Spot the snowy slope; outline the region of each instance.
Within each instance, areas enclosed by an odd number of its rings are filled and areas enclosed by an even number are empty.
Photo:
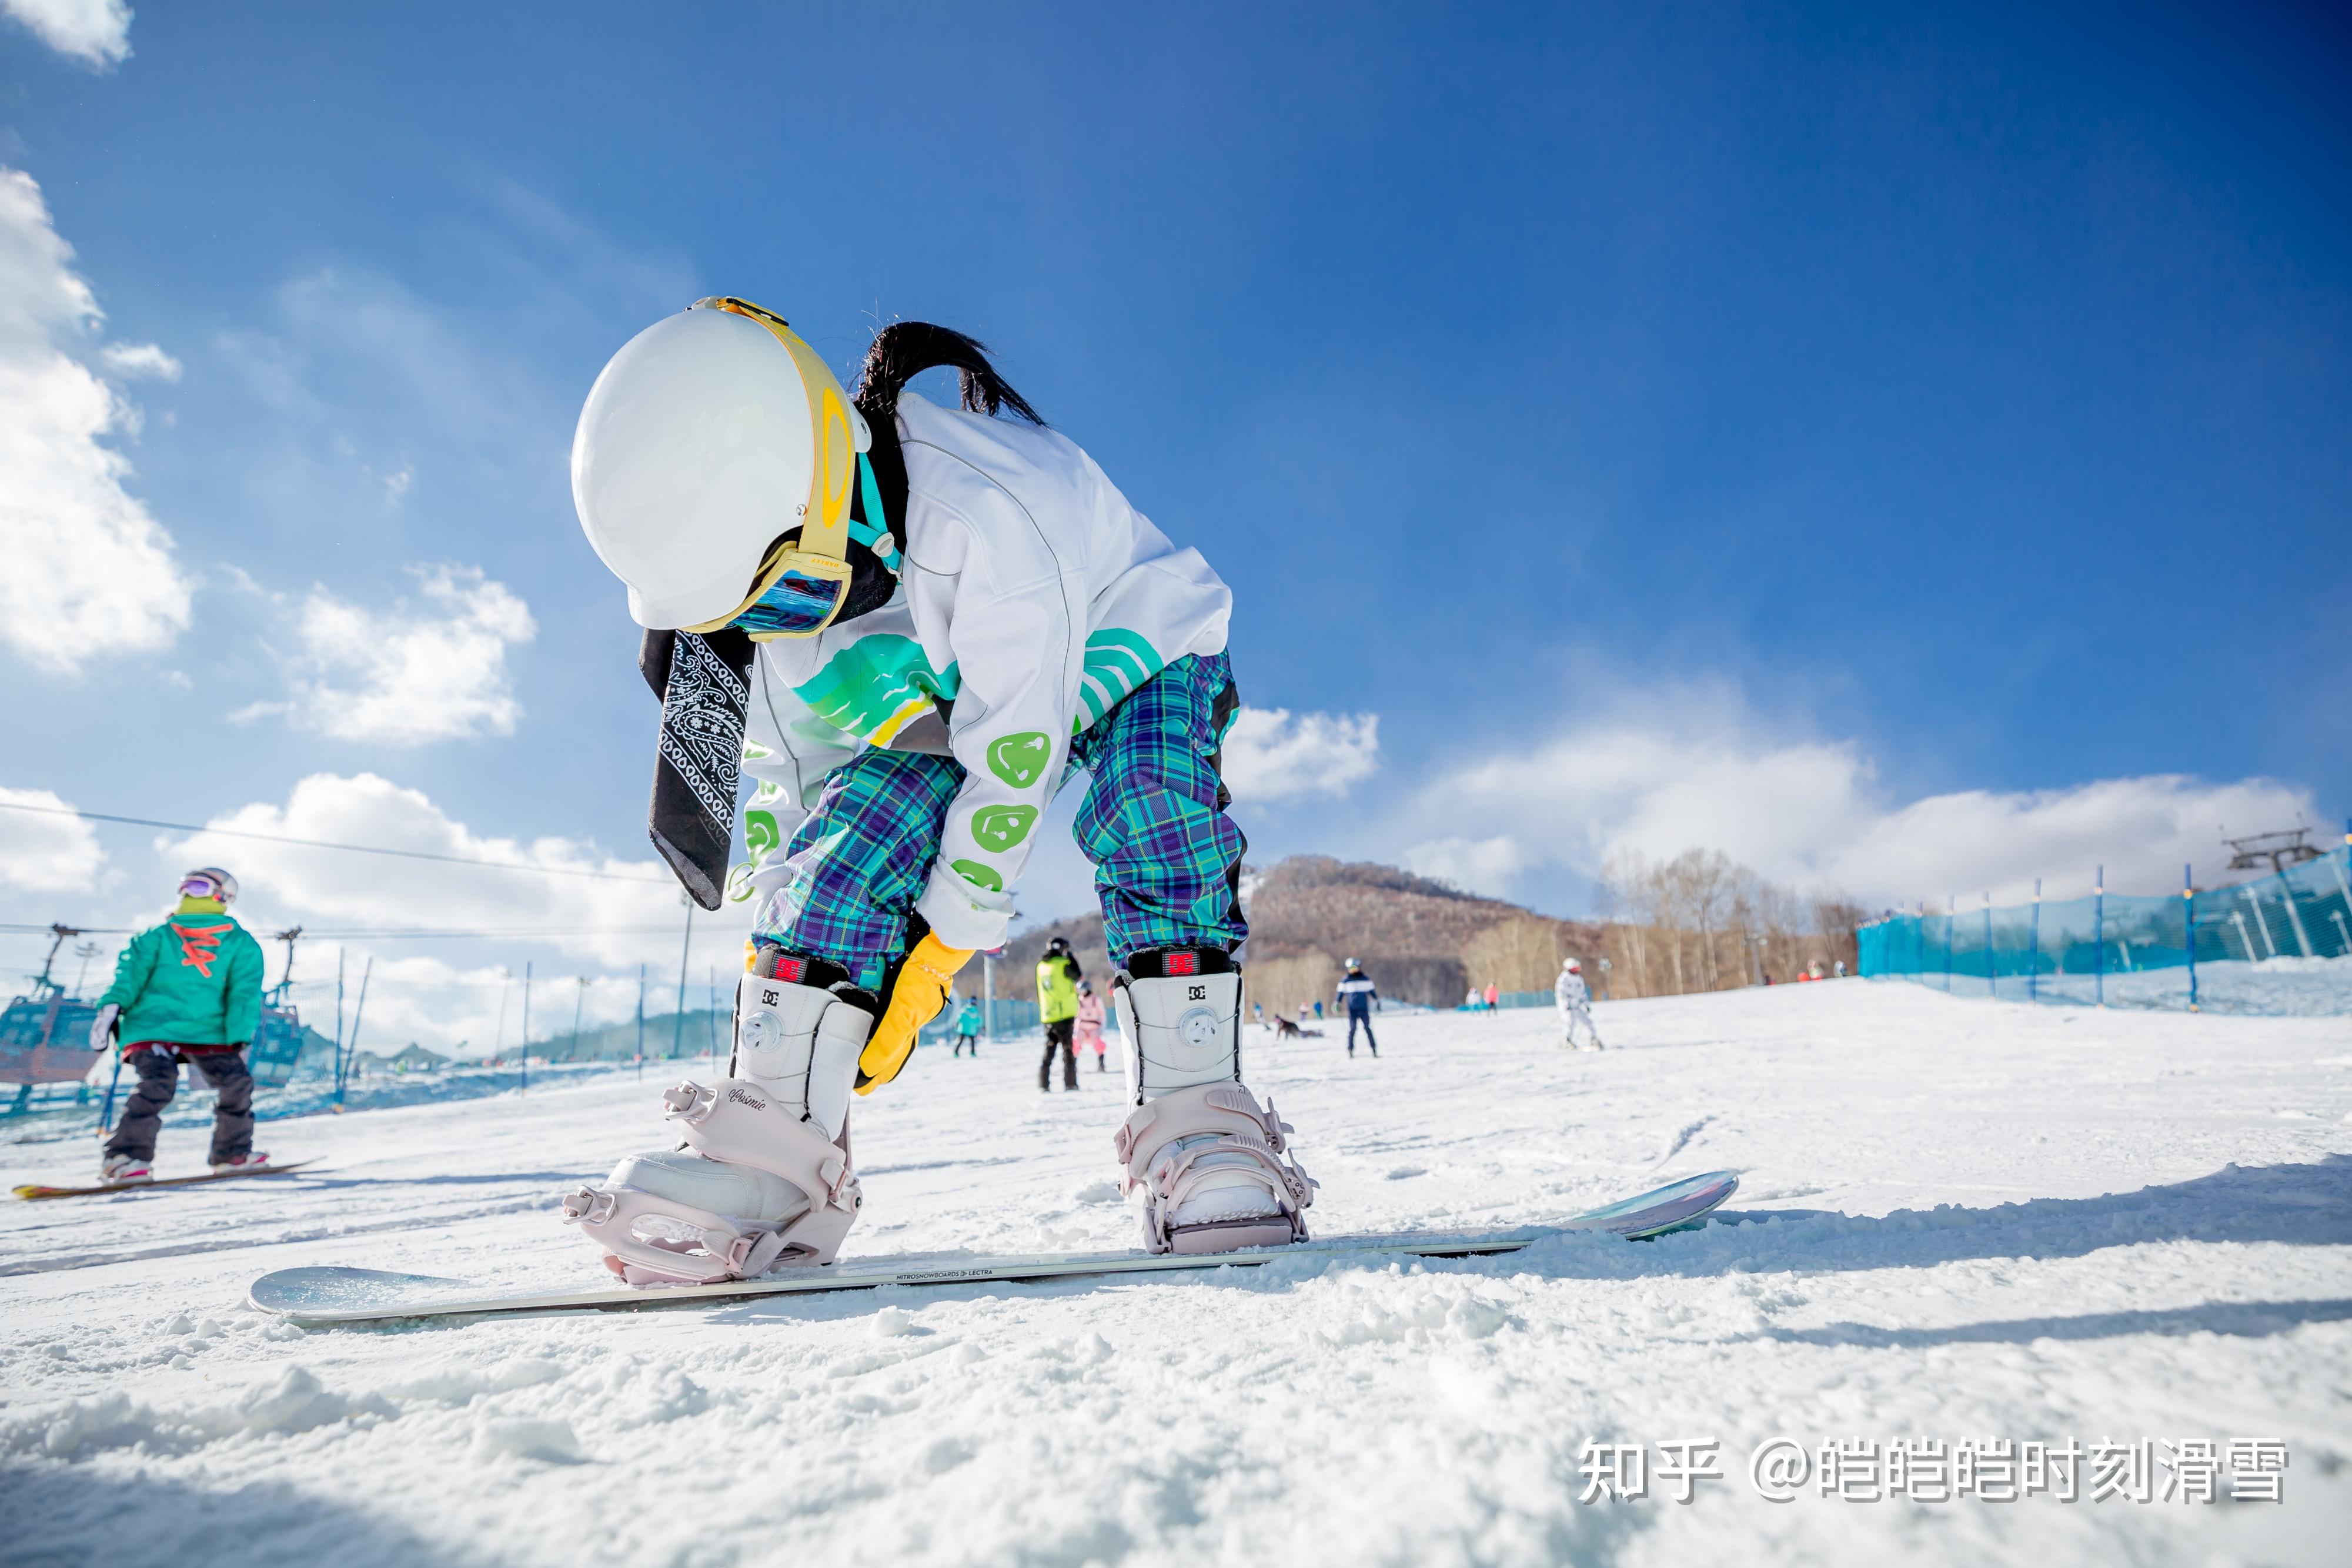
[[[240,1305],[248,1279],[295,1263],[341,1263],[535,1282],[598,1281],[591,1250],[552,1218],[554,1194],[656,1135],[650,1076],[269,1124],[268,1147],[325,1161],[324,1176],[0,1209],[0,1479],[10,1560],[82,1560],[97,1542],[135,1561],[527,1563],[2335,1563],[2352,1522],[2352,1029],[2345,1021],[2105,1012],[1947,998],[1916,986],[1845,983],[1602,1006],[1607,1054],[1559,1052],[1543,1012],[1390,1019],[1381,1060],[1346,1059],[1334,1040],[1255,1049],[1252,1082],[1275,1095],[1318,1178],[1318,1231],[1540,1222],[1710,1166],[1743,1169],[1742,1222],[1643,1244],[1568,1236],[1505,1260],[1400,1267],[1290,1266],[1163,1281],[953,1288],[646,1312],[304,1334]],[[1115,1094],[1089,1070],[1082,1094],[1038,1096],[1031,1049],[1007,1046],[973,1063],[930,1051],[855,1115],[868,1207],[852,1250],[1099,1249],[1131,1238],[1108,1181]],[[1747,1479],[1748,1452],[1775,1433],[1803,1438],[2284,1439],[2285,1503],[1763,1501]],[[1725,1473],[1695,1500],[1580,1504],[1584,1443],[1719,1438]],[[83,1179],[94,1156],[79,1143],[15,1147],[10,1180]],[[199,1133],[167,1132],[165,1172],[199,1163]]]

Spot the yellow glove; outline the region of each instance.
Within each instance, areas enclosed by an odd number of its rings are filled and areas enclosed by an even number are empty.
[[[933,936],[926,935],[908,956],[900,970],[884,1010],[860,1056],[855,1089],[861,1095],[898,1076],[914,1048],[920,1029],[939,1014],[949,998],[954,977],[972,953],[945,946]]]

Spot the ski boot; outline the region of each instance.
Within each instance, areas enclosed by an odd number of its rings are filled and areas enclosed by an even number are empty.
[[[1151,949],[1133,956],[1112,981],[1112,998],[1125,1044],[1129,1114],[1116,1135],[1125,1196],[1138,1213],[1147,1248],[1154,1253],[1211,1253],[1303,1240],[1307,1235],[1304,1218],[1316,1183],[1286,1154],[1290,1125],[1280,1121],[1270,1103],[1262,1108],[1239,1079],[1240,973],[1222,950]]]
[[[103,1155],[100,1172],[100,1182],[108,1184],[129,1184],[147,1182],[152,1180],[152,1159],[142,1159],[126,1153],[113,1153]]]
[[[758,1277],[778,1267],[830,1263],[855,1219],[862,1198],[851,1159],[846,1117],[859,1054],[881,1009],[877,998],[853,987],[838,966],[761,946],[755,972],[740,978],[735,1009],[735,1043],[727,1078],[712,1087],[688,1081],[664,1093],[665,1112],[685,1140],[677,1149],[625,1156],[602,1187],[584,1186],[563,1198],[563,1215],[604,1251],[606,1267],[631,1285],[699,1284]]]

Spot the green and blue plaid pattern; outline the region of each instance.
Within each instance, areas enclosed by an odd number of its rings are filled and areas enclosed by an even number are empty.
[[[1070,764],[1093,773],[1074,829],[1082,852],[1095,863],[1109,950],[1116,962],[1143,948],[1181,945],[1234,949],[1247,935],[1233,889],[1246,841],[1223,809],[1224,797],[1213,760],[1222,744],[1220,701],[1232,686],[1229,662],[1221,654],[1181,658],[1159,672],[1074,741]],[[962,767],[946,757],[868,748],[835,771],[786,848],[793,878],[762,906],[758,936],[793,952],[841,964],[862,986],[876,987],[907,947],[907,925],[937,857],[945,817],[965,778]]]
[[[1218,701],[1233,685],[1227,656],[1188,655],[1163,668],[1073,743],[1073,760],[1093,775],[1073,828],[1077,843],[1097,867],[1097,889],[1106,923],[1107,946],[1115,963],[1143,948],[1186,946],[1234,949],[1248,934],[1234,893],[1234,880],[1247,844],[1237,824],[1222,810],[1225,800],[1214,759],[1223,743]]]
[[[868,747],[834,771],[786,848],[793,880],[763,904],[757,936],[796,953],[841,964],[862,987],[878,988],[887,968],[907,949],[907,923],[937,856],[947,810],[961,786],[965,771],[950,758]]]

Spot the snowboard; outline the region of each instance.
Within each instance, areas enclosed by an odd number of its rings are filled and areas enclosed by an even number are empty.
[[[101,1184],[84,1186],[54,1186],[39,1185],[18,1185],[13,1190],[16,1197],[26,1200],[41,1200],[177,1187],[235,1179],[293,1173],[316,1161],[300,1161],[288,1164],[180,1177]]]
[[[1512,1253],[1563,1231],[1603,1231],[1637,1240],[1698,1225],[1738,1189],[1736,1174],[1716,1171],[1682,1180],[1553,1226],[1499,1231],[1342,1236],[1276,1247],[1204,1255],[1152,1254],[1138,1250],[993,1257],[954,1253],[884,1255],[715,1284],[643,1288],[623,1287],[513,1294],[479,1281],[338,1267],[295,1268],[265,1274],[249,1287],[248,1302],[257,1309],[308,1327],[514,1312],[636,1309],[761,1297],[907,1286],[1035,1281],[1094,1276],[1142,1275],[1231,1267],[1255,1267],[1288,1260],[1387,1255],[1445,1259]]]

